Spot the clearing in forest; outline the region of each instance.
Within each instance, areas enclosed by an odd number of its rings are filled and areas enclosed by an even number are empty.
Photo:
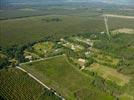
[[[124,28],[120,28],[122,29],[113,30],[112,33],[113,34],[123,33],[130,34],[134,34],[134,29]]]
[[[123,86],[129,82],[130,79],[131,78],[118,72],[117,71],[117,70],[103,65],[97,64],[99,63],[95,63],[91,65],[89,69],[89,67],[84,70],[89,70],[95,72],[99,75],[105,79],[112,81],[121,86]]]
[[[35,52],[36,54],[41,56],[45,55],[49,52],[51,52],[54,45],[52,42],[42,42],[35,44],[33,47],[34,54]]]
[[[98,49],[92,48],[91,50],[93,58],[94,58],[94,60],[101,64],[108,65],[114,67],[119,63],[119,59],[118,59],[114,57],[109,54],[107,54],[104,52]]]

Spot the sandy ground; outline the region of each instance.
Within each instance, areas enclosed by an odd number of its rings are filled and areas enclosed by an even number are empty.
[[[112,31],[113,34],[123,33],[130,34],[134,34],[134,29],[124,28],[120,29],[117,29]]]
[[[104,14],[103,16],[112,17],[121,18],[130,19],[134,19],[134,16],[129,16],[117,15],[108,14]]]

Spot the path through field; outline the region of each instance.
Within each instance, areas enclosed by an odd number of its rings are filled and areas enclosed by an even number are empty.
[[[22,71],[26,73],[32,78],[40,84],[49,90],[51,90],[51,88],[50,88],[38,79],[30,73],[29,73],[25,70],[19,66],[17,66],[15,67]],[[22,65],[23,65],[31,63],[38,62],[44,60],[53,58],[53,57],[50,57],[46,58],[42,58],[37,60],[24,63],[19,64]],[[65,100],[65,98],[64,98],[57,93],[55,91],[54,94],[63,100]],[[56,56],[53,56],[55,57],[62,56],[60,55]]]
[[[43,58],[36,60],[31,61],[19,64],[20,66],[23,65],[32,63],[37,62],[44,60],[50,59],[55,57],[62,56],[60,55],[56,55],[58,56],[51,57]]]
[[[27,72],[27,71],[20,67],[16,67],[19,69],[24,72],[25,72],[31,77],[39,83],[49,90],[50,90],[50,88],[44,84],[34,76],[31,74]]]
[[[106,16],[104,16],[104,20],[107,33],[107,34],[110,39],[110,35],[108,25],[108,17]]]
[[[18,66],[15,67],[19,69],[24,72],[25,72],[32,78],[40,84],[49,90],[51,90],[51,88],[50,88],[42,82],[36,78],[36,77],[29,73],[25,70],[22,68]],[[58,94],[59,93],[54,92],[54,94],[63,100],[65,100],[63,97]]]
[[[102,16],[112,17],[121,18],[130,19],[134,19],[134,16],[129,16],[117,15],[109,14],[105,14]]]

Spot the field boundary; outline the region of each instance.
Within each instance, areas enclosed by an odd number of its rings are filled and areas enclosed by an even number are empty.
[[[30,64],[30,63],[39,62],[39,61],[43,61],[43,60],[51,59],[52,58],[58,57],[63,55],[57,55],[57,56],[53,56],[53,57],[42,58],[37,60],[33,60],[33,61],[25,62],[25,63],[21,63],[19,64],[20,67],[21,65]],[[64,55],[64,54],[63,54]]]
[[[134,16],[129,16],[119,15],[107,14],[103,14],[103,16],[110,17],[121,18],[130,19],[134,19]]]
[[[39,61],[43,61],[43,60],[51,59],[52,58],[58,57],[63,55],[57,55],[58,56],[48,57],[48,58],[42,58],[34,61],[30,61],[31,62],[21,63],[21,64],[19,64],[20,66],[16,66],[16,68],[28,74],[28,76],[29,76],[40,84],[44,87],[47,88],[48,90],[53,91],[51,90],[52,89],[39,80],[39,79],[36,78],[36,77],[30,73],[26,71],[26,70],[20,67],[21,65],[30,64],[30,63],[39,62]],[[58,94],[58,93],[54,92],[54,94],[63,100],[67,100]],[[64,54],[63,54],[64,55]]]
[[[33,75],[29,73],[25,70],[22,68],[18,66],[16,66],[16,68],[26,73],[33,79],[43,86],[44,87],[51,91],[52,91],[51,88],[46,85],[34,76]],[[65,100],[65,98],[64,98],[57,93],[55,91],[54,94],[63,100]]]

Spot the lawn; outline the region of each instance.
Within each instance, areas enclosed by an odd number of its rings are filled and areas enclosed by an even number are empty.
[[[104,98],[107,98],[107,100],[113,100],[113,97],[103,92],[98,90],[91,86],[90,85],[90,80],[93,79],[89,76],[85,74],[76,68],[76,67],[69,63],[66,56],[65,55],[61,55],[61,56],[54,57],[43,61],[40,61],[38,62],[25,65],[22,66],[22,68],[23,68],[34,75],[44,83],[48,85],[48,86],[52,88],[60,94],[66,98],[70,100],[75,100],[76,98],[80,100],[89,100],[89,98],[91,95],[92,94],[91,100],[98,100],[99,97],[99,100],[104,100]],[[86,91],[83,91],[84,90]]]

